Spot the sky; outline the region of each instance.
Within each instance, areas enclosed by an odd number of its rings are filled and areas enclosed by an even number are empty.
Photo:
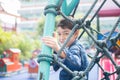
[[[1,4],[1,5],[4,9],[6,11],[9,13],[16,15],[19,15],[17,12],[18,9],[20,9],[20,2],[17,0],[0,0]],[[15,17],[4,14],[0,14],[0,20],[4,21],[2,22],[14,23],[15,21]]]

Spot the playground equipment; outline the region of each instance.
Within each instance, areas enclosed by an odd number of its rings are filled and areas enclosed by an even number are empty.
[[[31,75],[35,73],[38,73],[38,64],[36,56],[38,56],[39,53],[40,55],[41,50],[37,49],[32,52],[32,56],[29,62],[28,71],[28,73],[32,74]]]
[[[116,74],[116,75],[115,79],[118,80],[120,79],[120,67],[113,58],[110,54],[112,53],[108,50],[107,42],[110,41],[112,45],[116,45],[118,48],[119,50],[120,46],[117,42],[116,44],[117,40],[119,43],[120,32],[118,32],[118,34],[112,38],[111,37],[112,34],[118,25],[120,21],[120,12],[118,15],[118,19],[115,25],[108,36],[105,40],[99,40],[93,36],[92,35],[91,31],[93,31],[104,36],[103,34],[98,31],[100,30],[96,30],[91,27],[91,23],[102,7],[105,3],[106,2],[110,0],[102,0],[102,2],[99,7],[93,15],[90,20],[86,20],[86,19],[93,9],[98,1],[99,0],[95,0],[93,4],[90,8],[86,15],[81,19],[75,20],[71,20],[68,16],[72,15],[73,17],[78,5],[79,0],[70,0],[72,1],[68,4],[67,5],[67,0],[56,0],[56,2],[53,0],[48,0],[48,5],[45,9],[46,21],[45,20],[44,35],[42,36],[52,36],[52,33],[54,29],[55,20],[55,16],[60,15],[61,15],[66,19],[74,23],[74,27],[69,35],[67,39],[56,56],[55,53],[52,57],[52,50],[48,47],[43,44],[42,47],[42,52],[38,57],[38,62],[40,62],[38,74],[38,80],[49,80],[50,62],[54,61],[55,62],[58,64],[69,73],[73,75],[73,79],[71,80],[83,80],[86,74],[93,68],[95,64],[98,64],[99,68],[103,71],[102,75],[101,80],[110,80],[110,76],[114,74]],[[94,56],[91,56],[92,59],[89,65],[86,69],[87,70],[79,72],[75,71],[75,72],[70,70],[70,69],[65,66],[59,61],[58,62],[58,58],[61,52],[65,47],[65,46],[76,29],[83,29],[83,32],[80,34],[79,39],[80,39],[83,34],[84,33],[86,32],[94,42],[96,46],[97,51]],[[107,71],[103,69],[105,68],[101,66],[100,61],[103,56],[107,57],[110,60],[112,65],[113,65],[114,69],[112,72],[107,72]],[[111,0],[118,6],[118,7],[120,11],[120,4],[115,0]]]
[[[31,74],[34,73],[38,73],[38,65],[37,60],[36,60],[33,58],[31,58],[29,62],[28,72]]]
[[[19,62],[19,58],[20,50],[18,49],[9,49],[4,52],[6,52],[5,56],[6,55],[5,57],[0,59],[0,74],[1,74],[3,75],[1,76],[6,75],[10,73],[18,71],[22,68],[22,64]]]

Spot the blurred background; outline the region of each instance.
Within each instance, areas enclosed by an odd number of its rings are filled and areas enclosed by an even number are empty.
[[[44,22],[45,22],[44,9],[47,4],[48,1],[46,0],[4,0],[0,0],[0,56],[1,60],[0,67],[0,80],[16,80],[15,78],[17,77],[21,78],[17,80],[37,80],[36,79],[36,77],[38,69],[38,64],[36,60],[38,54],[40,54],[41,50],[41,38],[43,34]],[[114,16],[110,17],[103,17],[99,18],[100,23],[99,24],[100,27],[99,30],[101,33],[105,33],[111,30],[118,18],[117,16]],[[95,0],[80,0],[80,2],[75,15],[75,19],[78,19],[83,17],[87,12]],[[89,53],[95,53],[93,49],[94,43],[86,33],[85,33],[80,40],[81,40],[82,44]],[[90,19],[96,11],[96,10],[99,6],[102,0],[99,0],[96,6],[87,19]],[[91,25],[93,28],[97,30],[97,17],[92,21]],[[56,19],[56,23],[58,22],[61,17],[57,16]],[[120,29],[120,24],[118,24],[118,26],[116,30],[114,31],[119,31]],[[14,70],[12,66],[15,65],[16,65],[17,62],[17,65]],[[113,3],[110,2],[113,0],[109,0],[109,2],[108,3],[112,5]],[[96,38],[97,38],[97,34],[95,33],[96,34],[93,33]],[[36,70],[32,70],[35,66]],[[55,72],[51,72],[52,75]],[[9,69],[5,69],[8,67],[9,67]],[[68,2],[71,0],[67,0]],[[18,71],[17,73],[14,71]],[[51,78],[50,76],[51,80],[54,80]],[[113,5],[112,8],[114,8]],[[56,76],[58,76],[57,73]],[[20,74],[23,73],[25,74]],[[18,75],[13,75],[16,74]]]

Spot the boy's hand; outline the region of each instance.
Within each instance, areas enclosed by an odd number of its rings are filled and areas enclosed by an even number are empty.
[[[42,38],[43,43],[48,46],[55,50],[57,53],[59,51],[60,47],[57,41],[57,36],[55,32],[53,35],[53,37],[47,36]]]
[[[57,38],[57,34],[55,33],[53,33],[53,37],[47,36],[42,38],[43,43],[48,46],[52,48],[55,52],[58,52],[60,49],[60,45],[58,43]],[[66,56],[62,50],[60,57],[61,55],[61,58],[65,58]]]

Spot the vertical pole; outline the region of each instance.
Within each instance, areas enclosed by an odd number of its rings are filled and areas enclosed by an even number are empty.
[[[99,15],[97,15],[97,31],[101,32],[100,31],[100,24]],[[97,39],[99,39],[99,34],[97,32]]]
[[[43,36],[52,36],[53,34],[55,23],[55,17],[56,15],[52,12],[56,10],[55,9],[54,7],[51,7],[48,9],[53,11],[48,11],[50,12],[46,13],[46,17],[45,21],[44,30]],[[41,61],[39,65],[38,76],[37,80],[49,80],[50,66],[50,62],[45,61]],[[63,13],[67,14],[68,17],[77,4],[78,0],[72,0],[72,2],[67,6],[66,7],[67,3],[65,3],[65,6],[62,6],[63,9],[68,11],[70,12],[65,12]],[[41,54],[45,54],[52,55],[52,49],[49,47],[43,44],[42,45],[42,50]],[[48,0],[48,5],[57,5],[59,2],[59,0]],[[65,2],[67,1],[65,0],[64,0]]]
[[[52,36],[54,30],[55,22],[55,16],[57,15],[53,14],[55,13],[49,12],[47,13],[46,14],[45,23],[44,27],[44,31],[43,36]],[[45,61],[41,61],[39,65],[38,76],[37,80],[49,80],[50,65],[50,62]],[[47,54],[52,55],[52,49],[44,44],[42,44],[42,50],[41,54]],[[48,5],[49,5],[53,4],[51,5],[55,4],[55,6],[57,2],[55,1],[57,0],[48,0]],[[55,8],[53,7],[51,8],[48,9],[50,10],[55,11]]]
[[[80,0],[64,0],[62,5],[62,12],[67,16],[70,16],[70,14],[76,6],[77,4],[79,4],[79,2]],[[69,2],[70,1],[70,2]],[[69,3],[69,4],[68,4]]]

